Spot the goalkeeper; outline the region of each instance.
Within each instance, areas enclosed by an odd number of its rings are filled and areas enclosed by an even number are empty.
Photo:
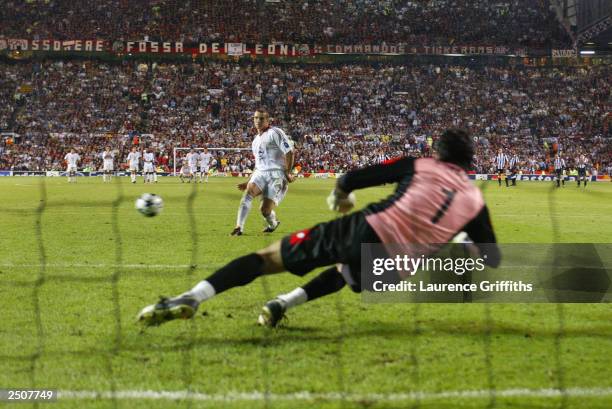
[[[259,320],[262,325],[275,326],[289,308],[338,291],[348,284],[358,293],[361,289],[361,243],[409,243],[414,244],[447,243],[459,232],[465,231],[482,252],[487,251],[487,265],[498,266],[500,257],[497,247],[478,245],[496,242],[488,211],[480,191],[469,179],[466,173],[471,164],[474,151],[471,138],[465,130],[449,129],[444,132],[437,144],[437,158],[401,158],[349,172],[340,178],[328,201],[330,208],[344,213],[350,210],[354,203],[353,191],[387,183],[397,183],[395,192],[385,200],[368,205],[362,210],[287,236],[264,249],[235,259],[183,294],[145,307],[138,315],[138,320],[147,325],[156,325],[178,318],[191,318],[201,303],[231,288],[248,284],[260,276],[288,271],[302,277],[317,267],[331,266],[307,284],[266,303]]]

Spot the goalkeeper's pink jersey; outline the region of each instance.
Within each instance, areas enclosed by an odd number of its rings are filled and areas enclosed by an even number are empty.
[[[480,213],[484,206],[484,202],[481,192],[469,179],[465,171],[455,165],[430,158],[414,159],[414,171],[404,190],[400,184],[395,195],[382,208],[372,209],[365,218],[383,243],[404,243],[419,244],[446,243]]]

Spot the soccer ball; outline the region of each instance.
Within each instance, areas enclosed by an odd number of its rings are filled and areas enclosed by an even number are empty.
[[[144,193],[137,199],[135,203],[135,207],[139,212],[145,216],[150,217],[155,216],[161,212],[163,208],[163,199],[159,196],[155,194],[151,193]]]

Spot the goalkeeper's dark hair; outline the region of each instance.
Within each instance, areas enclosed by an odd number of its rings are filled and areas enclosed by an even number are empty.
[[[437,148],[438,156],[441,161],[452,163],[457,165],[467,170],[471,167],[474,154],[474,149],[473,142],[467,130],[455,128],[451,128],[444,131],[437,143]]]

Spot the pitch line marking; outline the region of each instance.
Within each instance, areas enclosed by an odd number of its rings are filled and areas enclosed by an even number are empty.
[[[192,267],[191,265],[187,264],[108,264],[103,263],[99,264],[67,263],[48,263],[43,265],[47,268],[111,268],[134,269],[160,269],[164,268],[169,269],[184,269]],[[0,267],[11,268],[39,268],[43,266],[42,264],[32,263],[34,264],[22,264],[0,263]],[[196,264],[194,268],[212,268],[222,266],[224,263],[212,264],[206,263],[208,264]]]
[[[564,396],[571,397],[601,397],[612,396],[612,388],[569,388],[564,390],[554,389],[516,389],[494,390],[471,390],[455,391],[391,393],[387,394],[379,393],[308,392],[304,391],[282,394],[256,391],[250,392],[230,392],[223,394],[211,394],[183,391],[122,390],[118,391],[96,391],[86,390],[80,391],[66,390],[58,392],[58,398],[79,400],[90,399],[115,399],[126,400],[131,399],[154,400],[184,400],[220,402],[259,401],[267,400],[278,401],[310,401],[315,400],[338,401],[400,401],[454,399],[484,399],[492,396],[508,398],[556,398]]]
[[[44,264],[45,268],[90,268],[101,269],[110,268],[133,269],[184,269],[193,267],[197,269],[202,268],[214,268],[223,266],[226,263],[221,262],[217,263],[199,263],[192,266],[188,264],[117,264],[95,263],[91,264],[77,263],[50,263]],[[0,263],[0,268],[41,268],[43,264],[36,263],[26,264]],[[519,264],[513,265],[501,265],[498,269],[542,268],[542,265]],[[559,269],[576,267],[572,265],[555,265],[554,267]],[[607,267],[595,266],[585,266],[591,269],[596,269],[607,270]]]

